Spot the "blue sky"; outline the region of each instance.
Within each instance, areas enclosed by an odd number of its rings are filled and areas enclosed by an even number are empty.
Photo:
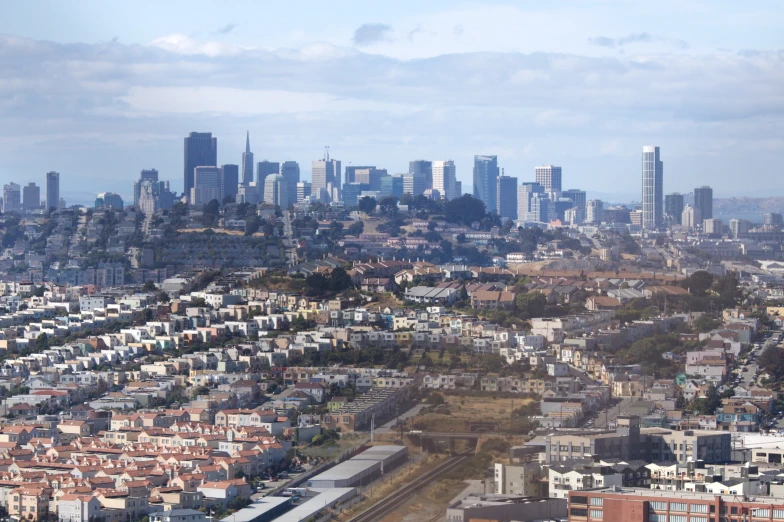
[[[28,1],[5,5],[0,33],[0,182],[42,182],[46,170],[59,170],[68,202],[89,202],[96,192],[110,190],[128,196],[141,168],[154,167],[180,191],[182,184],[182,138],[192,131],[212,131],[219,139],[219,163],[239,163],[247,129],[257,160],[299,160],[304,179],[325,145],[345,164],[372,164],[402,173],[411,159],[454,159],[464,187],[470,187],[472,155],[497,154],[506,174],[530,181],[536,164],[561,164],[566,185],[629,200],[639,193],[641,146],[660,145],[665,166],[665,192],[687,192],[697,185],[712,184],[719,196],[784,194],[780,169],[784,139],[784,34],[780,29],[784,8],[779,2],[755,2],[750,8],[737,2],[693,1],[625,2],[610,1],[558,2],[297,2],[171,1],[164,2]]]

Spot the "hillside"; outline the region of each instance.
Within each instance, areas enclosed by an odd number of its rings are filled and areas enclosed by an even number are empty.
[[[731,198],[718,198],[714,199],[714,213],[719,214],[746,213],[757,212],[761,214],[768,212],[780,212],[784,211],[784,197],[755,198],[745,197],[735,197]]]

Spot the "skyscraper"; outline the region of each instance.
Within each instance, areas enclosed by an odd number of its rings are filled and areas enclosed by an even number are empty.
[[[21,199],[21,186],[13,182],[12,183],[4,185],[2,197],[3,201],[3,213],[12,212],[19,212],[22,210]]]
[[[603,202],[600,200],[588,200],[586,204],[586,223],[600,224],[603,220]]]
[[[259,194],[259,200],[264,202],[264,194],[266,177],[270,175],[279,174],[280,172],[280,166],[279,162],[274,162],[266,160],[258,162],[256,184]]]
[[[307,198],[311,195],[311,182],[299,181],[296,188],[297,192],[296,202],[300,202]]]
[[[191,188],[191,192],[189,198],[190,203],[194,205],[206,204],[213,200],[217,200],[220,203],[222,199],[220,178],[221,174],[221,169],[214,166],[199,166],[194,169],[194,187]]]
[[[660,149],[656,146],[644,146],[642,157],[642,217],[641,226],[645,229],[654,229],[661,225],[663,217],[663,163],[660,159]]]
[[[784,224],[784,216],[780,213],[771,212],[763,214],[763,225],[780,225]]]
[[[546,193],[550,193],[555,192],[560,193],[562,189],[562,168],[557,166],[549,165],[544,165],[535,167],[535,181],[541,185]]]
[[[287,203],[293,203],[297,202],[297,185],[300,181],[300,169],[298,163],[295,161],[285,161],[281,164],[280,173],[285,181],[288,193],[287,198]]]
[[[426,183],[426,177],[422,174],[412,173],[403,174],[404,186],[404,193],[407,193],[414,197],[417,196],[422,195],[427,188]]]
[[[221,203],[224,197],[231,197],[233,201],[236,201],[236,197],[238,193],[239,177],[239,166],[234,164],[226,164],[221,167],[219,182],[220,180],[221,198]]]
[[[376,169],[376,166],[354,166],[350,165],[345,167],[344,183],[357,183],[356,174],[357,171],[362,171],[366,169]]]
[[[517,219],[524,221],[536,221],[531,218],[531,201],[533,197],[539,194],[544,194],[544,188],[539,183],[533,182],[526,182],[517,187]]]
[[[473,180],[473,196],[485,203],[487,212],[497,212],[497,197],[499,169],[497,163],[497,156],[474,155]]]
[[[97,195],[95,202],[95,208],[101,208],[122,210],[124,207],[124,203],[122,197],[118,194],[110,192],[104,192]]]
[[[682,226],[689,229],[693,229],[702,223],[702,218],[700,209],[696,207],[693,207],[687,204],[682,212],[682,216],[681,220]]]
[[[703,186],[694,189],[694,207],[700,209],[702,218],[705,219],[709,219],[713,218],[712,207],[713,209],[713,191],[711,187],[707,186]]]
[[[665,195],[664,202],[664,211],[665,215],[670,217],[673,224],[682,225],[682,215],[684,208],[684,196],[679,193],[674,193],[672,194]]]
[[[265,187],[264,192],[265,196],[264,203],[280,206],[284,210],[288,205],[287,196],[288,192],[284,178],[279,174],[271,174],[266,177],[265,182]]]
[[[440,160],[432,162],[433,189],[438,190],[442,199],[450,200],[460,196],[457,195],[456,168],[453,160]]]
[[[322,191],[325,191],[329,201],[338,201],[340,197],[339,189],[341,185],[341,161],[329,159],[328,149],[323,160],[314,160],[312,163],[312,194],[318,199],[322,199]]]
[[[433,179],[432,162],[427,160],[415,160],[409,162],[409,173],[421,176],[424,178],[425,187],[423,191],[429,188],[433,188]]]
[[[40,188],[36,184],[32,182],[23,187],[23,200],[22,205],[24,211],[29,212],[38,209],[41,204]]]
[[[374,167],[369,167],[365,168],[355,168],[353,174],[353,182],[369,186],[369,190],[375,191],[380,190],[382,178],[387,177],[388,173],[386,169],[378,169]]]
[[[381,177],[379,190],[381,197],[392,196],[401,199],[404,193],[404,180],[403,175],[398,175],[388,176]]]
[[[59,186],[60,176],[58,172],[51,171],[46,174],[46,213],[52,212],[58,209],[60,204],[60,193]]]
[[[249,131],[246,131],[246,147],[245,151],[242,155],[242,177],[243,183],[249,183],[254,180],[254,156],[250,149],[249,138]]]
[[[569,199],[573,202],[574,206],[582,211],[582,215],[584,215],[586,208],[586,192],[581,190],[575,189],[570,189],[562,192],[560,197]]]
[[[498,215],[503,218],[505,217],[514,220],[518,218],[517,197],[517,188],[518,178],[504,175],[498,176],[497,199],[497,207]]]
[[[218,165],[217,160],[217,137],[212,137],[212,133],[204,133],[192,132],[188,137],[184,138],[184,192],[187,197],[191,195],[191,190],[194,186],[195,167],[208,166],[215,167]]]

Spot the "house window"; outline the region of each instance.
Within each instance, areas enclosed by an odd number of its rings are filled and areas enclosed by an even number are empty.
[[[603,512],[604,511],[600,510],[591,509],[590,512],[590,518],[595,519],[602,519],[603,517]]]

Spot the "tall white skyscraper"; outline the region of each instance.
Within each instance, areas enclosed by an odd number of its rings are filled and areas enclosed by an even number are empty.
[[[602,200],[593,199],[595,200],[588,200],[586,208],[586,223],[600,224],[603,220],[603,204]]]
[[[551,193],[556,192],[559,196],[562,189],[562,168],[557,166],[549,165],[544,165],[535,167],[535,181],[541,185],[546,193]]]
[[[254,154],[250,151],[249,138],[249,131],[247,131],[246,138],[246,147],[245,151],[242,155],[242,183],[245,184],[252,182],[254,179]]]
[[[312,189],[312,193],[318,199],[322,199],[322,190],[329,200],[338,201],[340,196],[341,178],[341,162],[338,160],[330,159],[327,147],[324,159],[312,161],[311,181]]]
[[[451,200],[459,197],[458,194],[456,176],[456,168],[453,160],[440,160],[432,162],[433,188],[439,191],[443,199]]]
[[[642,219],[641,226],[645,229],[652,229],[661,225],[663,218],[663,163],[660,159],[660,149],[656,146],[644,146],[642,157]]]
[[[21,205],[21,189],[20,185],[12,182],[12,183],[4,185],[2,194],[3,206],[3,213],[12,212],[19,212],[22,210]]]
[[[46,174],[46,209],[47,213],[58,209],[60,202],[59,179],[59,173],[52,171]]]
[[[272,174],[267,176],[265,180],[264,201],[266,203],[279,206],[284,209],[288,206],[288,191],[284,177],[279,174]]]

